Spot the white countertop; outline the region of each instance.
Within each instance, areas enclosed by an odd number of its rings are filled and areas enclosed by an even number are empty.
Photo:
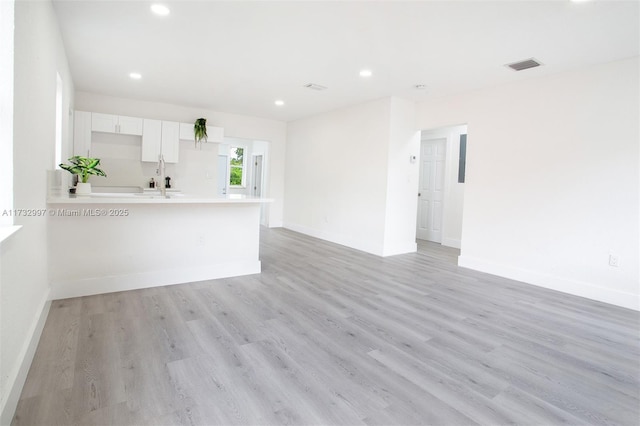
[[[234,194],[223,196],[194,195],[177,193],[168,193],[166,198],[158,194],[136,193],[94,193],[87,195],[75,195],[65,194],[48,196],[47,204],[236,204],[259,203],[272,203],[274,199],[249,197],[244,195]]]

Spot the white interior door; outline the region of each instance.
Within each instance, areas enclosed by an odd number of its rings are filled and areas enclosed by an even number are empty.
[[[420,181],[418,199],[417,238],[442,243],[443,207],[444,191],[446,149],[446,138],[439,139],[423,140],[421,146]]]
[[[217,193],[220,195],[227,195],[228,169],[228,157],[225,155],[218,155],[218,163],[217,186]]]

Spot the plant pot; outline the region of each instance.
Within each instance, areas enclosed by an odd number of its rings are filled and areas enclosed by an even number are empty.
[[[91,183],[84,183],[78,182],[76,185],[76,195],[87,195],[91,194]]]

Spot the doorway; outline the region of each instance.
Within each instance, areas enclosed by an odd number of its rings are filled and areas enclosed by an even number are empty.
[[[217,186],[217,193],[220,195],[227,195],[228,175],[228,155],[218,155],[218,163]]]
[[[418,239],[441,243],[442,237],[444,191],[445,172],[446,150],[447,141],[445,137],[436,139],[421,140],[421,156],[418,201],[418,212],[417,229],[416,234]]]
[[[460,249],[462,242],[462,231],[466,162],[467,124],[422,131],[421,136],[420,166],[416,234],[417,239],[437,243],[450,247]]]
[[[263,155],[253,155],[252,168],[253,166],[252,175],[252,196],[257,197],[261,197],[263,192],[262,190],[263,174]]]

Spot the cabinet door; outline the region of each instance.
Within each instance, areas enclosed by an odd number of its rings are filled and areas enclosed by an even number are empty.
[[[182,140],[189,141],[193,141],[195,140],[194,133],[194,125],[190,123],[179,123],[180,133],[179,139]]]
[[[98,113],[91,113],[91,130],[96,132],[117,133],[118,116],[114,115]]]
[[[210,142],[218,143],[222,143],[224,138],[224,129],[220,127],[208,126],[207,127],[207,137],[208,135],[207,141]]]
[[[143,119],[143,126],[142,145],[141,154],[141,161],[152,162],[158,162],[162,144],[162,122],[159,120]]]
[[[118,133],[130,135],[136,135],[141,136],[143,133],[143,119],[138,117],[118,116]]]
[[[73,154],[81,156],[90,157],[92,124],[92,115],[90,112],[80,111],[75,111],[74,116],[73,150]]]
[[[179,135],[180,137],[179,122],[162,121],[162,154],[166,163],[177,163],[179,155]]]

